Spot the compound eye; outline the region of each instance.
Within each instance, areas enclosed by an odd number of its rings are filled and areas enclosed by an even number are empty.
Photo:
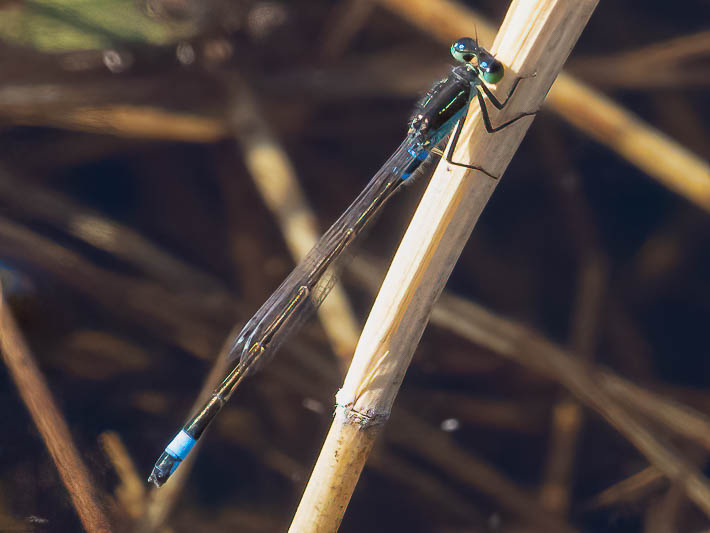
[[[479,62],[479,69],[483,78],[487,83],[494,84],[498,83],[504,77],[504,68],[501,62],[491,57],[489,58],[481,59]]]
[[[471,61],[476,55],[478,48],[476,41],[472,38],[464,37],[454,42],[451,47],[451,53],[454,58],[455,59],[460,62],[467,63]]]

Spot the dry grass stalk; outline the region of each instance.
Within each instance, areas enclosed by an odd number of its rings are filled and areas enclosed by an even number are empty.
[[[671,485],[668,489],[663,497],[659,498],[656,503],[648,506],[646,510],[644,525],[644,533],[666,533],[670,531],[678,531],[680,522],[679,518],[687,511],[688,502],[681,488],[676,485]]]
[[[705,210],[710,212],[710,165],[699,157],[598,92],[569,75],[561,74],[554,83],[546,102],[550,109],[558,113],[575,127],[620,155],[661,183]],[[483,43],[492,42],[493,28],[467,8],[451,0],[378,0],[383,4],[422,29],[447,43],[468,33],[475,24]]]
[[[550,376],[566,387],[581,401],[599,413],[670,479],[679,482],[685,489],[690,497],[706,514],[710,513],[710,483],[681,453],[648,430],[646,422],[626,407],[630,406],[678,433],[706,447],[710,428],[707,418],[689,407],[672,402],[640,388],[607,371],[593,371],[593,366],[576,360],[557,346],[523,327],[500,318],[470,303],[448,295],[434,312],[433,321],[505,357]]]
[[[205,299],[205,293],[209,292],[209,298],[215,298],[218,291],[227,292],[224,284],[165,251],[130,227],[73,201],[64,195],[43,186],[34,184],[0,167],[0,195],[5,205],[23,214],[56,227],[96,248],[130,263],[150,277],[168,287],[187,287],[195,291],[200,291],[200,298]]]
[[[552,425],[544,477],[540,492],[540,498],[544,507],[563,516],[568,513],[571,499],[574,466],[580,432],[584,423],[584,412],[581,404],[574,397],[564,396],[553,408]],[[595,253],[591,253],[581,268],[573,317],[571,342],[573,354],[588,362],[593,360],[608,282],[608,270],[605,260]]]
[[[143,514],[145,507],[146,485],[144,479],[138,475],[135,465],[118,433],[111,431],[106,431],[100,435],[99,440],[121,483],[115,490],[117,500],[129,516],[135,520]]]
[[[113,135],[120,137],[183,141],[203,143],[213,143],[223,138],[229,133],[223,123],[217,120],[192,114],[168,111],[146,106],[122,105],[107,105],[101,106],[71,108],[63,112],[39,113],[33,110],[8,110],[4,113],[16,124],[27,125],[52,126],[71,130]]]
[[[533,371],[544,375],[566,387],[583,403],[588,395],[595,395],[601,389],[610,402],[629,407],[668,429],[710,451],[710,418],[693,408],[635,384],[602,367],[582,363],[570,352],[548,340],[533,330],[513,321],[505,319],[467,300],[444,292],[434,308],[431,317],[432,324],[504,358],[509,359]],[[377,273],[370,263],[362,259],[355,259],[352,271],[360,283],[374,290],[372,279],[378,278]],[[586,374],[593,374],[593,381],[586,393],[579,394],[578,386]],[[530,356],[531,349],[535,350],[535,357]],[[592,404],[587,404],[591,409],[596,407]]]
[[[87,261],[79,254],[4,217],[0,217],[0,253],[9,258],[18,258],[40,265],[58,279],[82,293],[101,302],[124,319],[149,328],[194,354],[206,358],[216,351],[212,339],[217,338],[222,330],[215,326],[215,314],[208,320],[192,312],[193,303],[189,307],[174,290],[168,290],[153,283],[107,271]],[[131,294],[132,298],[125,298],[125,294]]]
[[[0,348],[3,359],[34,422],[56,466],[62,480],[69,493],[76,511],[87,533],[106,533],[111,531],[109,522],[100,505],[98,495],[90,479],[87,468],[83,463],[72,439],[70,432],[32,355],[18,328],[13,316],[0,291]]]
[[[589,510],[599,509],[615,505],[626,505],[637,501],[648,496],[650,492],[656,490],[668,482],[665,476],[654,466],[648,466],[642,470],[618,482],[597,494],[593,497],[585,504],[581,506],[582,509]]]
[[[646,45],[636,49],[628,50],[605,56],[582,59],[570,66],[570,70],[581,77],[594,80],[594,82],[606,86],[640,89],[697,86],[706,86],[709,80],[707,69],[692,66],[691,62],[706,57],[710,52],[710,31],[706,30]],[[667,65],[668,68],[658,69],[656,65]],[[655,72],[653,76],[648,76],[651,71]]]
[[[259,106],[254,94],[241,79],[233,78],[238,97],[234,99],[230,115],[230,120],[244,157],[245,164],[255,184],[265,203],[275,216],[290,252],[296,262],[300,262],[315,244],[320,236],[316,218],[300,186],[294,169],[286,153],[276,140],[259,111]],[[345,369],[356,344],[360,330],[342,285],[338,283],[333,288],[318,310],[318,316],[333,349]]]
[[[290,532],[335,531],[339,525],[361,470],[377,435],[388,416],[409,362],[428,320],[429,314],[478,218],[495,188],[497,182],[482,174],[451,166],[443,162],[438,167],[397,253],[365,327],[343,387],[337,397],[336,416],[291,526]],[[558,73],[596,5],[594,0],[571,2],[551,0],[534,2],[513,2],[492,51],[509,69],[508,81],[497,88],[498,94],[507,94],[516,76],[536,74],[536,78],[521,83],[512,105],[493,120],[499,124],[520,112],[537,109]],[[497,175],[502,174],[516,150],[531,120],[525,120],[493,136],[484,130],[479,110],[471,111],[462,133],[461,143],[467,150],[459,149],[454,157],[457,161],[478,165]]]
[[[668,398],[664,398],[645,389],[627,381],[614,374],[606,372],[600,376],[600,381],[605,390],[620,402],[633,408],[642,414],[662,424],[669,429],[710,451],[710,420],[703,414],[687,406]]]
[[[450,479],[462,482],[490,498],[500,508],[509,511],[527,526],[542,531],[560,533],[579,533],[577,529],[566,523],[563,518],[542,508],[535,497],[488,463],[460,445],[446,433],[433,428],[413,414],[398,408],[387,434],[387,441],[418,455],[424,460],[436,465]]]
[[[325,25],[326,30],[322,40],[322,46],[321,57],[327,61],[332,61],[340,57],[345,51],[355,35],[362,29],[376,5],[372,0],[346,0],[336,4],[330,17],[330,21]]]

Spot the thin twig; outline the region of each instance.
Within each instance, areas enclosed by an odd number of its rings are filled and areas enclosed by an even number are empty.
[[[326,24],[322,42],[321,57],[327,61],[332,61],[341,56],[354,37],[364,25],[376,4],[371,0],[340,0],[332,11]]]
[[[664,484],[668,484],[666,477],[656,467],[651,465],[636,473],[618,482],[590,498],[588,502],[581,505],[581,509],[586,510],[594,510],[617,505],[627,505],[643,498],[650,492],[656,490]]]
[[[578,257],[579,269],[576,294],[571,321],[570,344],[572,353],[586,362],[593,362],[608,289],[608,272],[607,259],[602,251],[600,237],[591,219],[591,209],[577,187],[571,186],[563,187],[555,186],[563,213]],[[540,496],[544,506],[565,516],[569,509],[575,460],[580,433],[585,421],[585,415],[582,405],[566,391],[552,410],[552,425],[543,480],[540,491]],[[538,136],[551,175],[557,177],[564,175],[575,184],[578,180],[567,157],[559,149],[561,139],[554,129]]]
[[[260,112],[256,97],[241,78],[231,77],[231,86],[239,96],[233,100],[229,120],[234,126],[235,136],[243,154],[245,163],[254,182],[265,203],[275,216],[290,252],[296,262],[301,261],[317,241],[320,234],[313,211],[307,201],[298,181],[294,168],[284,149],[280,146]],[[357,342],[359,327],[342,285],[338,283],[332,289],[318,311],[318,315],[333,349],[345,369]]]
[[[709,78],[707,70],[703,71],[700,67],[694,68],[689,64],[692,60],[710,56],[710,31],[704,31],[662,41],[653,40],[652,44],[602,57],[593,57],[576,60],[569,65],[569,70],[580,77],[608,87],[642,89],[675,88],[693,86],[707,86]],[[649,72],[655,73],[649,77]],[[664,68],[657,67],[664,64]]]
[[[445,321],[450,329],[455,329],[468,338],[471,334],[496,353],[513,359],[527,366],[551,375],[590,407],[596,410],[654,464],[670,478],[682,484],[690,496],[706,513],[710,514],[710,484],[675,448],[662,442],[635,416],[628,412],[619,400],[611,394],[606,378],[610,373],[590,372],[592,366],[579,363],[549,342],[520,327],[499,319],[487,312],[468,303],[449,297]],[[703,416],[694,416],[693,432],[706,429],[696,421],[702,421]],[[622,383],[625,391],[631,390],[633,386],[614,377],[612,381],[617,384]],[[686,434],[688,430],[681,424],[677,424],[676,428]],[[671,417],[664,417],[666,424],[675,424]],[[687,412],[694,414],[688,407]]]
[[[51,113],[19,110],[11,112],[5,111],[4,115],[16,124],[50,126],[60,127],[70,130],[90,132],[132,138],[171,140],[204,143],[214,142],[226,136],[227,131],[223,123],[217,120],[196,115],[163,110],[156,107],[124,105],[108,105],[102,106],[72,108]]]
[[[572,476],[579,434],[584,422],[584,415],[581,405],[573,398],[565,397],[556,404],[553,411],[553,420],[545,477],[540,492],[541,498],[547,509],[554,510],[564,516],[568,513],[572,484]],[[571,345],[573,352],[579,357],[588,362],[593,360],[594,352],[601,315],[602,304],[607,287],[607,273],[606,262],[594,252],[588,254],[589,258],[582,258],[575,308],[573,317]]]
[[[583,364],[571,355],[526,327],[501,318],[470,302],[447,293],[442,296],[432,313],[432,323],[528,368],[548,376],[564,385],[581,401],[601,414],[660,469],[668,476],[684,478],[691,486],[685,487],[695,493],[698,485],[704,511],[708,493],[707,481],[673,448],[662,443],[622,406],[630,406],[675,432],[707,448],[710,435],[710,421],[702,413],[636,386],[607,370],[596,369],[590,364]],[[357,270],[363,281],[372,277],[363,262],[359,261]]]
[[[153,331],[160,336],[198,356],[205,358],[214,353],[213,340],[222,330],[215,327],[215,314],[208,320],[193,313],[191,301],[189,306],[175,293],[152,283],[111,272],[91,264],[80,255],[10,220],[0,217],[0,252],[3,256],[32,264],[47,270],[77,291],[101,302],[113,312],[127,320],[145,327],[153,327]],[[125,294],[130,294],[132,298],[126,298]],[[219,322],[224,322],[223,316]]]
[[[70,496],[76,511],[85,529],[90,533],[107,533],[111,530],[109,521],[102,510],[97,492],[92,483],[87,468],[83,463],[75,446],[69,429],[30,351],[0,290],[0,348],[3,359],[32,418],[56,466],[62,480]]]
[[[527,524],[552,533],[574,533],[577,529],[565,523],[563,518],[558,517],[541,507],[533,495],[520,488],[516,484],[482,460],[455,443],[448,434],[434,430],[415,416],[398,409],[392,420],[392,424],[387,433],[387,440],[405,448],[409,452],[425,456],[428,461],[432,461],[444,471],[448,477],[462,481],[474,487],[483,494],[493,498],[497,505],[514,513]]]
[[[122,260],[134,265],[158,282],[172,288],[188,288],[193,291],[200,291],[200,298],[215,298],[218,292],[226,291],[224,284],[214,277],[206,275],[161,249],[133,229],[89,208],[80,205],[61,194],[13,175],[6,168],[0,167],[0,196],[2,205],[13,208],[21,214],[23,218],[31,217],[54,226],[98,249],[113,255]]]
[[[710,419],[705,415],[687,406],[668,398],[664,398],[608,372],[600,376],[600,381],[605,390],[622,403],[631,407],[637,411],[703,447],[706,451],[710,451]]]
[[[368,469],[376,471],[388,477],[417,492],[421,493],[428,505],[434,505],[442,509],[444,513],[451,514],[464,520],[468,523],[485,523],[484,513],[476,508],[470,501],[463,497],[448,484],[430,473],[424,468],[403,457],[394,451],[377,448],[368,461]]]
[[[111,431],[107,431],[101,434],[99,438],[104,451],[111,462],[120,480],[120,484],[115,491],[117,499],[130,518],[137,519],[144,513],[145,507],[146,486],[144,481],[139,475],[133,462],[118,433]]]
[[[670,486],[666,492],[660,499],[660,501],[651,503],[646,509],[644,524],[644,533],[665,533],[673,531],[680,531],[678,520],[684,509],[683,508],[688,506],[688,502],[681,487],[675,484]]]

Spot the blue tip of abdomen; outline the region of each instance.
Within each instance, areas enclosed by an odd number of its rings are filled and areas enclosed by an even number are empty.
[[[165,450],[156,463],[148,480],[160,488],[167,480],[175,471],[180,464],[187,456],[196,443],[195,439],[182,429],[168,445]]]
[[[165,452],[177,459],[184,460],[196,443],[196,440],[182,429],[166,447]]]

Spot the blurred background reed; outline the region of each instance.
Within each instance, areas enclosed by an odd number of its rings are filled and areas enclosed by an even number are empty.
[[[422,179],[392,201],[343,279],[344,292],[258,375],[244,384],[215,423],[188,477],[156,493],[144,483],[152,464],[188,413],[232,327],[241,325],[289,272],[314,235],[330,226],[401,140],[413,101],[450,67],[446,34],[466,17],[475,19],[485,46],[485,19],[498,25],[508,5],[492,0],[461,3],[383,1],[6,0],[0,2],[0,276],[4,293],[2,348],[7,367],[0,390],[0,531],[102,531],[227,531],[285,531],[330,422],[335,393],[385,269],[426,183]],[[360,481],[340,531],[484,532],[544,531],[697,532],[709,530],[710,486],[704,476],[710,445],[710,374],[707,327],[710,316],[710,179],[708,175],[710,51],[706,0],[690,0],[681,6],[666,2],[601,2],[564,70],[576,79],[573,104],[553,98],[536,120],[478,224],[415,356],[392,417]],[[620,408],[639,424],[611,425],[596,413]],[[668,471],[687,471],[699,480],[694,485],[668,482]],[[96,514],[88,517],[73,509],[83,497],[96,502]],[[451,26],[426,18],[425,9],[448,14]],[[588,105],[587,89],[617,108]],[[653,442],[633,440],[637,427],[648,429]],[[67,473],[53,459],[77,457]]]

